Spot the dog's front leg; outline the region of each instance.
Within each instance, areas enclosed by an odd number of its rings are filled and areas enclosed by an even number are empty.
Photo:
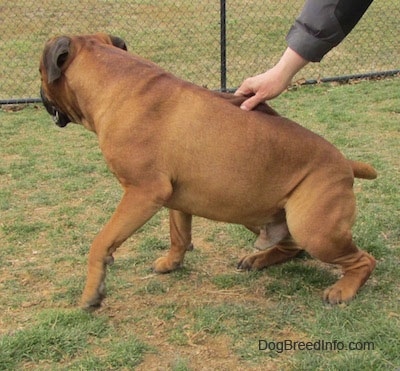
[[[167,256],[158,258],[154,263],[153,266],[154,271],[158,273],[167,273],[178,268],[182,265],[185,253],[193,249],[193,246],[191,242],[191,229],[192,215],[184,213],[183,212],[171,209],[169,213],[170,225],[170,235],[171,245],[169,250]]]
[[[113,260],[112,253],[129,237],[159,210],[162,205],[159,201],[161,197],[155,197],[144,190],[133,188],[127,188],[121,201],[111,218],[94,240],[90,248],[88,264],[88,272],[86,284],[81,301],[82,308],[90,310],[99,307],[105,295],[105,286],[104,282],[106,273],[106,265]]]

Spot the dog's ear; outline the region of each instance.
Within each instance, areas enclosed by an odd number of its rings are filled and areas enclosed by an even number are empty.
[[[113,45],[116,47],[124,50],[127,51],[127,47],[125,42],[122,38],[110,35],[109,36]]]
[[[61,77],[61,69],[67,59],[69,54],[70,48],[71,39],[64,36],[57,39],[45,50],[44,61],[44,65],[47,72],[48,82],[50,84],[56,80]]]

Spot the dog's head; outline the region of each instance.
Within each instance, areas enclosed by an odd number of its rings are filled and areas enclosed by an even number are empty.
[[[54,122],[60,127],[64,127],[70,122],[75,122],[79,118],[75,116],[71,104],[68,90],[66,88],[67,83],[65,80],[65,75],[68,68],[82,48],[84,46],[94,42],[108,44],[127,51],[126,43],[121,38],[101,33],[98,34],[85,36],[61,36],[50,39],[46,44],[41,58],[39,70],[41,75],[41,85],[40,94],[44,105],[49,114],[53,117]]]

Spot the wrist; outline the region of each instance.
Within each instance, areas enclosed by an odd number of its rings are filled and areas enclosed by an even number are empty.
[[[297,53],[292,49],[288,47],[285,51],[278,63],[275,66],[279,74],[289,83],[290,83],[293,78],[303,67],[309,63],[309,62]]]

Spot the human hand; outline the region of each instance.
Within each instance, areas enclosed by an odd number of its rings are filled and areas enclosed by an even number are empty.
[[[282,93],[290,84],[295,74],[309,62],[307,61],[293,50],[288,47],[279,61],[275,66],[263,73],[246,79],[236,91],[234,95],[241,96],[251,96],[241,104],[241,108],[244,110],[251,110],[257,106],[261,102],[274,98]]]
[[[287,88],[291,81],[291,76],[282,76],[275,66],[266,72],[246,79],[236,91],[234,95],[241,96],[251,96],[243,102],[240,108],[248,111],[253,109],[260,103],[278,96]]]

